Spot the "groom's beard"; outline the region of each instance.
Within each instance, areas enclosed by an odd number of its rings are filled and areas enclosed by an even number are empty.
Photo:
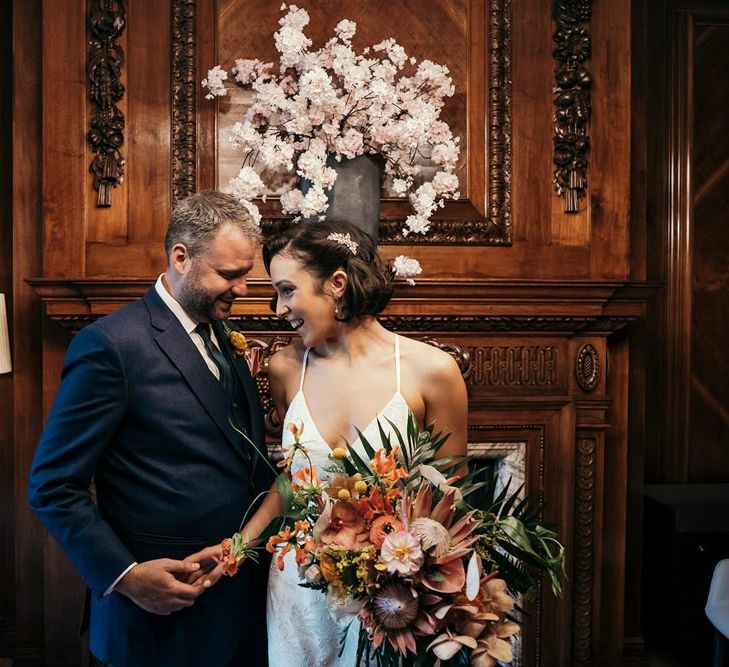
[[[228,316],[229,311],[223,312],[221,308],[217,307],[218,297],[206,291],[200,279],[198,269],[193,265],[180,288],[178,301],[188,314],[198,321],[207,322],[223,319]],[[231,303],[234,297],[231,294]]]

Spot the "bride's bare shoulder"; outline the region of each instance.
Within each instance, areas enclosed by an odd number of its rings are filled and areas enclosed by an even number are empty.
[[[297,378],[300,372],[305,349],[299,340],[277,351],[270,359],[268,365],[268,370],[269,376],[273,381],[285,382],[288,378],[296,376]]]
[[[458,372],[458,367],[454,359],[451,355],[437,347],[414,339],[401,336],[400,341],[401,353],[403,360],[407,362],[415,368],[419,369],[427,374],[451,374],[454,370]]]

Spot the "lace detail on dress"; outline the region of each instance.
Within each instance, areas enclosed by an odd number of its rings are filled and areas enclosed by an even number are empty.
[[[320,592],[301,587],[293,551],[285,556],[285,569],[280,572],[272,560],[269,577],[267,615],[269,666],[277,667],[355,667],[359,623],[355,617],[349,629],[343,654],[339,657],[341,635],[352,618],[351,614],[337,622],[332,616],[327,605],[327,597]],[[327,476],[324,470],[329,464],[330,447],[323,439],[310,414],[303,391],[303,381],[308,355],[308,349],[302,365],[302,379],[299,391],[290,404],[283,423],[304,423],[304,440],[311,462],[322,480]],[[381,409],[371,423],[361,432],[376,447],[380,441],[378,419],[386,433],[394,436],[388,420],[395,424],[402,434],[406,433],[409,408],[400,390],[399,342],[396,336],[396,358],[397,390],[385,407]],[[291,433],[284,428],[282,442],[284,450],[290,447],[294,440]],[[294,457],[292,472],[307,466],[305,457]],[[364,461],[369,458],[357,439],[352,445]]]

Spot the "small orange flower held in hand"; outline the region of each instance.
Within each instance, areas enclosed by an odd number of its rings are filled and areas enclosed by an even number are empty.
[[[222,548],[223,552],[221,560],[223,564],[223,573],[228,576],[234,576],[238,570],[238,558],[231,553],[232,545],[232,540],[229,538],[225,538],[222,543]]]

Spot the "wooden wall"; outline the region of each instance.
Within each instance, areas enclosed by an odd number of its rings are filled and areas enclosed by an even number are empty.
[[[569,549],[569,584],[561,602],[542,594],[527,636],[528,664],[561,665],[620,650],[625,633],[626,553],[635,553],[636,534],[628,509],[640,490],[645,425],[642,317],[649,294],[644,221],[630,209],[647,201],[631,191],[631,170],[642,169],[631,133],[631,1],[592,2],[590,71],[592,78],[588,191],[578,213],[566,214],[552,183],[554,58],[552,3],[542,1],[442,0],[420,14],[425,24],[430,13],[454,17],[453,31],[468,41],[467,62],[453,64],[466,89],[456,101],[468,116],[464,200],[446,209],[437,242],[404,244],[395,232],[381,243],[383,255],[415,254],[427,272],[416,288],[400,288],[384,318],[387,325],[411,335],[431,338],[465,352],[463,371],[468,375],[472,443],[503,440],[528,443],[529,488],[548,502],[545,518],[557,525]],[[236,52],[226,15],[241,3],[207,0],[127,1],[126,28],[120,41],[127,60],[122,68],[125,177],[108,208],[98,208],[88,166],[93,157],[85,139],[91,110],[87,78],[87,0],[16,0],[13,4],[13,133],[12,226],[4,222],[0,240],[9,239],[10,272],[0,270],[4,290],[12,291],[14,374],[0,380],[10,391],[9,420],[0,426],[3,462],[9,462],[13,478],[2,483],[13,514],[3,536],[16,538],[10,565],[0,573],[0,614],[8,631],[3,641],[20,664],[79,664],[88,658],[74,633],[83,590],[69,563],[31,515],[25,497],[28,466],[57,385],[63,352],[74,329],[140,296],[164,266],[162,240],[172,199],[183,192],[215,186],[218,181],[217,127],[225,121],[224,108],[204,100],[199,82],[221,54]],[[247,298],[235,306],[236,317],[264,346],[288,335],[268,312],[270,289],[259,264]],[[377,23],[390,2],[316,3],[338,18],[358,18],[372,34],[398,27]],[[509,218],[491,218],[489,176],[498,175],[507,195],[498,202]],[[263,29],[270,7],[247,4],[249,29]],[[501,86],[493,90],[489,64],[495,42],[501,49]],[[491,95],[507,101],[499,126],[489,129]],[[391,230],[403,204],[385,202],[383,227]],[[437,52],[447,59],[464,47],[443,42]],[[509,144],[495,152],[495,137]]]
[[[646,481],[653,483],[725,482],[729,480],[729,394],[726,381],[727,356],[722,334],[729,324],[727,241],[721,230],[726,228],[727,166],[729,162],[729,145],[725,137],[727,92],[717,82],[718,73],[729,63],[728,31],[729,7],[720,0],[694,0],[690,2],[659,0],[640,3],[642,13],[642,44],[636,56],[645,77],[633,97],[644,109],[643,155],[640,163],[645,166],[645,181],[634,192],[636,206],[646,211],[648,277],[666,284],[650,312],[648,335],[663,344],[652,347],[646,361],[656,390],[647,394],[647,410],[653,425],[646,441]]]

